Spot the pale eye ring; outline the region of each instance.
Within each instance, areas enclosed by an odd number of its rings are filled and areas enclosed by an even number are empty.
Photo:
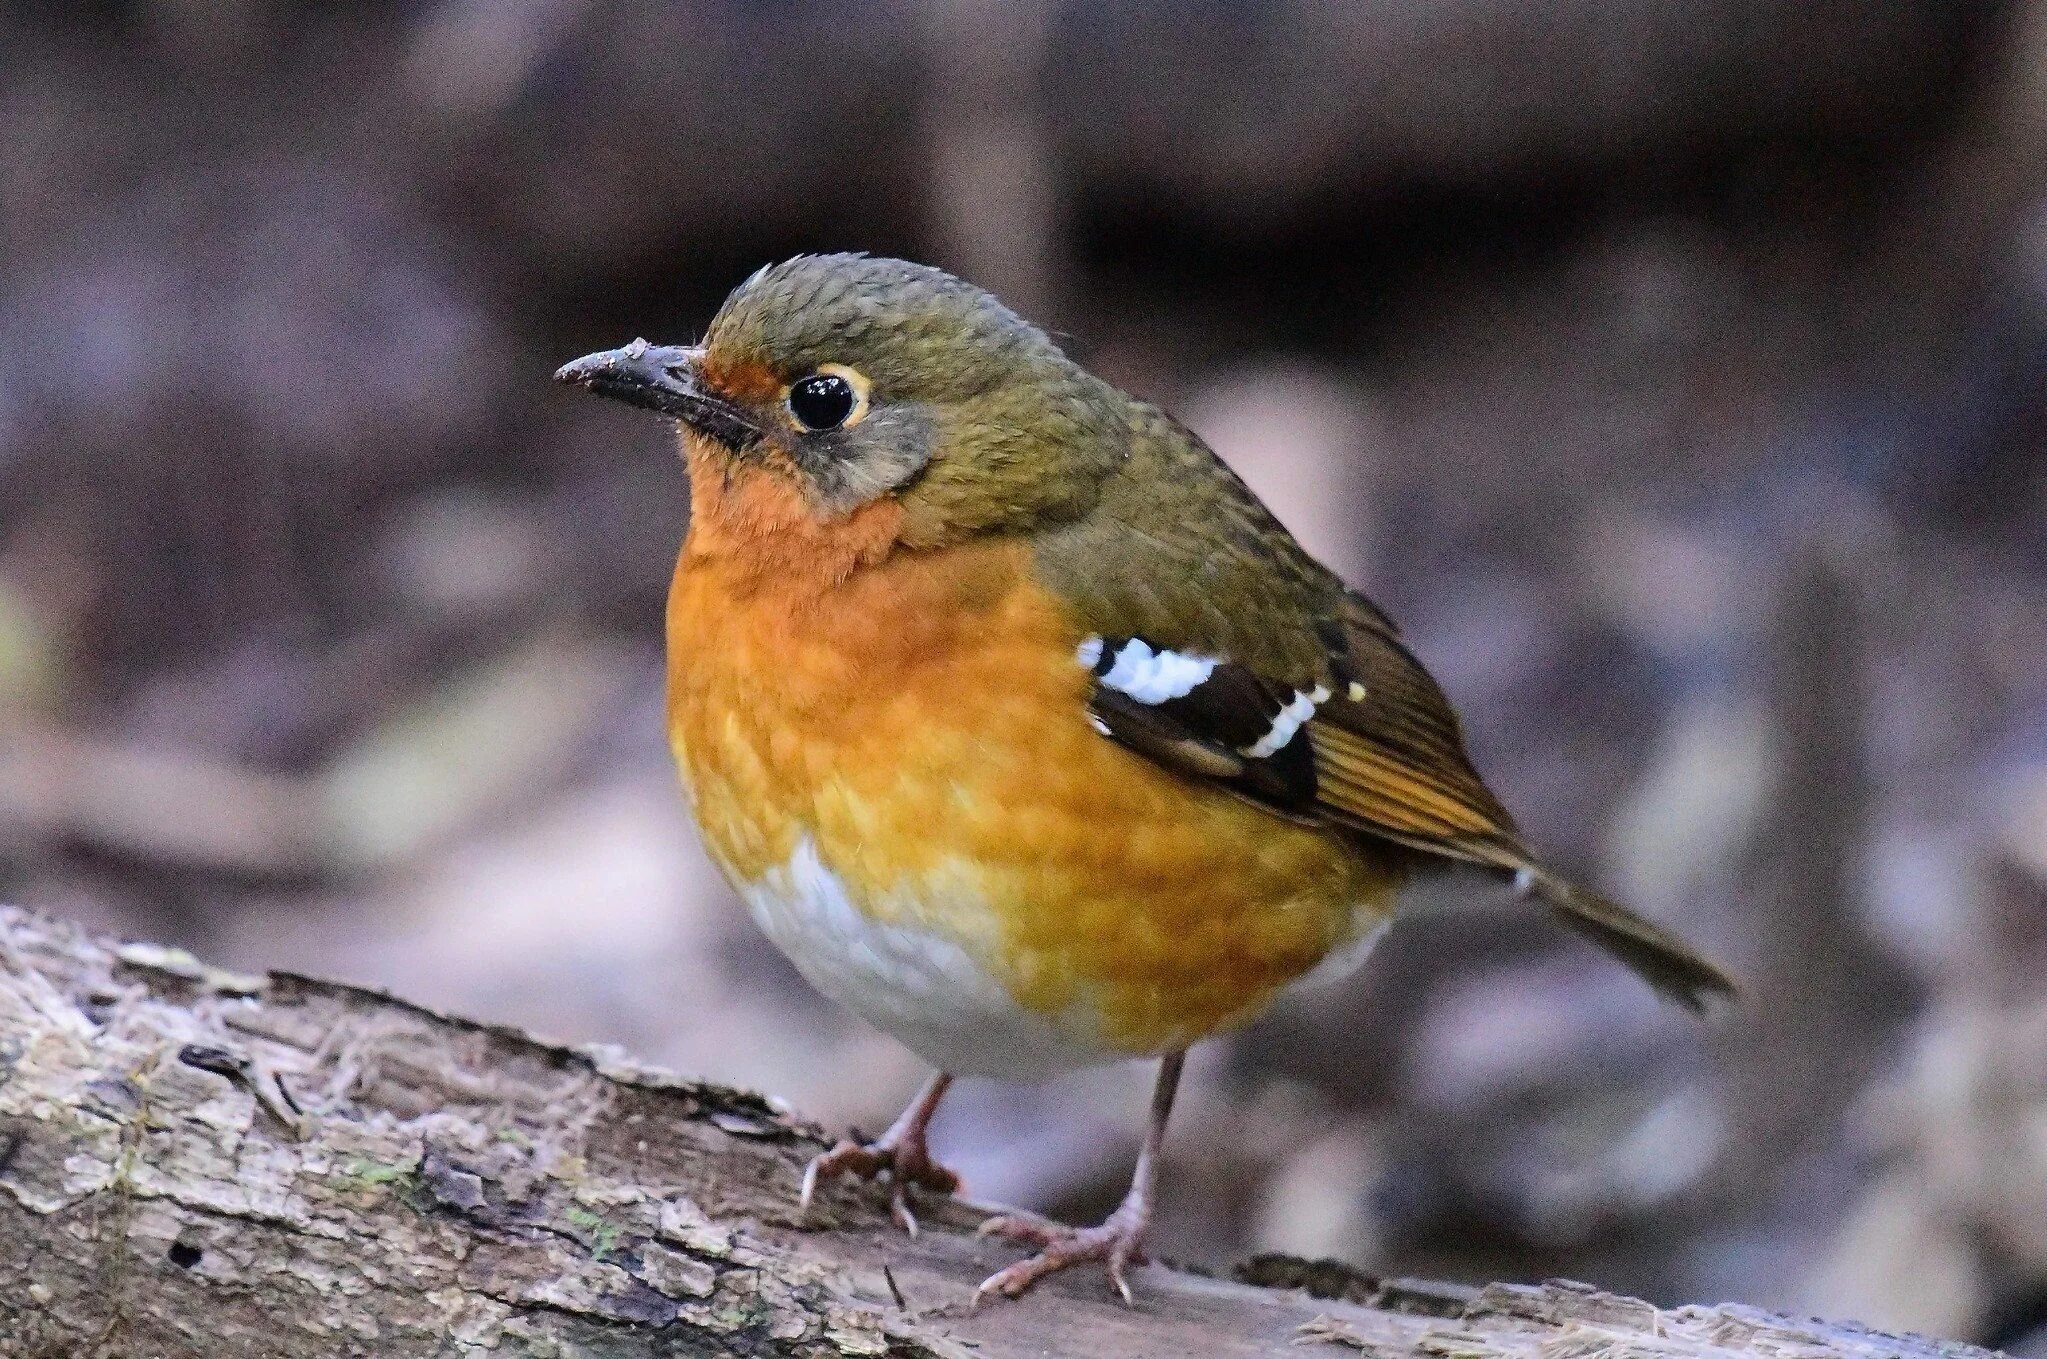
[[[863,375],[839,365],[822,365],[817,370],[793,382],[786,392],[785,403],[794,421],[806,432],[821,432],[849,427],[865,417],[868,407],[868,384]]]

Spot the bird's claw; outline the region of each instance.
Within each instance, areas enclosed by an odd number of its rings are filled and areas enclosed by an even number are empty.
[[[919,1225],[908,1201],[907,1185],[897,1180],[891,1185],[890,1214],[892,1220],[910,1239],[915,1240],[919,1234]]]
[[[809,1163],[804,1173],[798,1211],[808,1214],[820,1182],[848,1174],[869,1181],[886,1172],[891,1180],[890,1213],[892,1220],[913,1239],[918,1233],[918,1223],[908,1201],[911,1186],[949,1194],[960,1186],[959,1176],[933,1160],[921,1142],[882,1140],[867,1143],[844,1139]]]
[[[992,1274],[977,1287],[971,1306],[976,1309],[993,1293],[1015,1299],[1045,1276],[1087,1261],[1101,1261],[1105,1266],[1110,1279],[1126,1306],[1135,1304],[1125,1273],[1129,1265],[1146,1263],[1143,1247],[1145,1223],[1121,1210],[1096,1227],[1076,1228],[1028,1216],[1005,1214],[985,1219],[977,1233],[1039,1245],[1038,1253]]]

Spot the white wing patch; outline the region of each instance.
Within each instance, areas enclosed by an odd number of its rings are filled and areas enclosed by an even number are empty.
[[[1084,668],[1098,673],[1098,683],[1135,701],[1152,706],[1187,696],[1212,676],[1223,660],[1197,653],[1154,647],[1142,639],[1128,639],[1111,655],[1107,654],[1105,638],[1091,634],[1078,645],[1074,658]],[[1255,742],[1238,747],[1238,754],[1253,759],[1267,759],[1284,749],[1332,693],[1326,686],[1318,685],[1311,690],[1296,690],[1290,700],[1275,713],[1265,733]],[[1362,686],[1353,683],[1350,688],[1354,701],[1363,694]],[[1107,735],[1104,723],[1096,717],[1095,728]]]
[[[1207,680],[1221,662],[1218,658],[1164,649],[1155,650],[1142,639],[1130,639],[1116,652],[1110,669],[1100,677],[1100,683],[1142,704],[1153,705],[1183,697]],[[1104,641],[1098,636],[1089,636],[1076,649],[1076,660],[1085,668],[1093,670],[1101,663]]]
[[[1293,697],[1275,716],[1269,729],[1257,742],[1240,749],[1241,754],[1254,759],[1268,758],[1287,746],[1302,725],[1312,718],[1320,704],[1329,698],[1330,690],[1319,685],[1311,692],[1296,691]]]

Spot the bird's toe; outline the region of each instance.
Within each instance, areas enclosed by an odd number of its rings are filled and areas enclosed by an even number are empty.
[[[1016,1299],[1045,1277],[1083,1262],[1103,1263],[1110,1280],[1126,1305],[1133,1305],[1133,1296],[1126,1278],[1128,1266],[1144,1262],[1143,1241],[1145,1224],[1136,1217],[1119,1212],[1097,1227],[1074,1228],[1018,1214],[1004,1214],[985,1220],[979,1230],[981,1234],[1040,1245],[1038,1253],[990,1275],[977,1289],[972,1304],[976,1307],[993,1294]]]

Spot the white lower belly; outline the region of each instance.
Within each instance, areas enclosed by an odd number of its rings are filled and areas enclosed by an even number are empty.
[[[1015,1002],[1004,984],[955,939],[930,929],[875,921],[855,905],[841,879],[822,861],[812,840],[804,839],[788,861],[738,889],[760,927],[815,988],[900,1041],[941,1070],[956,1074],[1032,1079],[1128,1056],[1088,1041],[1086,1020],[1061,1025]]]
[[[953,935],[923,927],[878,921],[858,908],[840,877],[822,860],[813,841],[805,837],[786,863],[737,888],[760,928],[817,990],[901,1042],[941,1071],[1025,1081],[1142,1054],[1100,1042],[1097,1021],[1082,1009],[1052,1017],[1018,1004],[1004,983]],[[1296,992],[1336,981],[1360,966],[1386,928],[1382,909],[1359,912],[1357,934],[1284,989]]]

